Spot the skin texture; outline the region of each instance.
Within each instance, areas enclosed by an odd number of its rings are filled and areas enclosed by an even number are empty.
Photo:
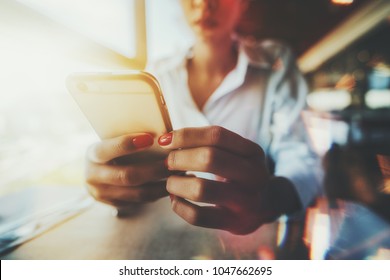
[[[254,231],[262,224],[273,221],[281,214],[297,210],[300,206],[298,197],[288,179],[272,177],[267,170],[264,153],[260,146],[232,132],[217,126],[180,129],[159,137],[159,145],[169,152],[167,159],[150,163],[134,164],[127,160],[136,152],[147,149],[153,144],[153,138],[149,134],[126,135],[112,139],[102,141],[92,146],[87,154],[86,178],[89,191],[98,200],[119,207],[150,202],[170,194],[173,211],[189,223],[198,226],[221,229],[237,234],[247,234]],[[195,33],[197,39],[193,49],[194,57],[187,62],[188,82],[193,99],[200,109],[204,106],[210,96],[237,63],[237,52],[232,36],[242,14],[248,5],[246,0],[181,0],[188,23]],[[215,174],[218,181],[203,179],[189,175],[182,175],[188,171],[199,171]],[[200,206],[194,202],[208,203],[204,206]]]
[[[265,162],[264,152],[258,145],[236,134],[221,127],[190,128],[173,131],[171,143],[162,147],[172,150],[167,159],[168,170],[193,171],[209,172],[218,175],[218,181],[204,179],[193,176],[169,176],[167,183],[167,191],[171,193],[172,207],[175,212],[189,223],[200,226],[227,230],[237,234],[243,234],[251,232],[264,222],[271,220],[276,213],[272,211],[264,197],[270,178]],[[209,206],[200,206],[191,202],[200,202],[212,204]]]
[[[146,149],[152,145],[153,141],[153,137],[148,134],[133,134],[129,135],[125,135],[115,138],[102,141],[91,146],[87,152],[86,179],[88,189],[92,196],[99,201],[110,204],[119,208],[125,207],[131,204],[150,202],[154,201],[168,194],[166,190],[166,182],[160,180],[168,177],[170,174],[165,165],[163,160],[147,163],[133,164],[135,163],[127,163],[132,154]]]

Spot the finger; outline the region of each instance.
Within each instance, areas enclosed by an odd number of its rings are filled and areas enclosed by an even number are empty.
[[[210,126],[212,127],[188,128],[180,129],[164,135],[159,138],[159,143],[163,148],[170,149],[181,149],[207,146],[211,146],[220,148],[244,157],[249,157],[261,154],[264,158],[264,153],[260,146],[253,142],[233,132],[218,126]]]
[[[104,165],[93,163],[89,163],[86,173],[86,181],[91,184],[102,184],[118,186],[136,186],[145,184],[145,183],[157,181],[168,177],[170,174],[164,162],[165,161],[157,161],[155,162],[147,163],[143,164],[122,166],[120,165]]]
[[[226,208],[215,207],[211,206],[199,206],[179,197],[174,196],[171,200],[172,210],[190,224],[197,226],[209,228],[226,230],[234,234],[243,235],[251,233],[257,229],[262,223],[256,215],[238,215]]]
[[[174,212],[190,224],[197,226],[216,229],[230,230],[230,225],[232,217],[231,213],[228,209],[210,206],[205,206],[201,207],[183,199],[175,196],[172,200],[172,208]]]
[[[146,134],[137,134],[125,135],[114,138],[108,139],[95,144],[90,147],[87,153],[87,158],[91,161],[97,163],[106,163],[116,158],[131,154],[149,147],[153,145],[153,136],[145,133]]]
[[[242,210],[243,206],[250,205],[249,200],[253,197],[253,193],[243,189],[230,183],[226,183],[194,177],[170,176],[167,181],[167,190],[169,193],[182,198],[193,201],[198,202],[208,203],[228,208],[234,211],[238,211]]]
[[[266,178],[266,170],[265,165],[263,166],[257,163],[252,162],[246,159],[213,147],[199,147],[201,148],[196,148],[180,150],[175,150],[170,152],[167,158],[166,163],[169,170],[208,172],[220,176],[229,180],[239,182],[239,183],[251,185]]]
[[[166,182],[157,182],[155,183],[133,187],[124,187],[101,184],[94,185],[88,184],[87,186],[90,193],[96,200],[113,205],[119,207],[123,207],[131,203],[140,203],[151,202],[168,195],[168,193],[166,190]]]

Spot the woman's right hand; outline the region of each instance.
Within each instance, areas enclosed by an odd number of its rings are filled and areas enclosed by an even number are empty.
[[[113,205],[118,208],[124,208],[136,204],[154,201],[167,195],[166,186],[166,182],[161,180],[168,177],[170,174],[163,160],[154,161],[145,163],[129,163],[132,156],[135,152],[146,150],[152,146],[154,141],[152,135],[144,133],[142,134],[130,134],[110,139],[104,140],[91,146],[87,153],[86,178],[88,189],[91,194],[96,200]]]

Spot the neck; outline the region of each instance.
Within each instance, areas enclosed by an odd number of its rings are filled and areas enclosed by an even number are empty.
[[[204,73],[215,74],[220,74],[224,75],[234,68],[237,62],[237,52],[234,46],[234,41],[230,38],[225,38],[218,40],[204,40],[202,41],[200,40],[195,44],[193,49],[194,55],[193,59],[191,61],[191,67],[200,70]]]

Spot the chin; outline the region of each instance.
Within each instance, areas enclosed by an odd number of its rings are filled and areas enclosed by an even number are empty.
[[[201,39],[212,38],[220,35],[220,33],[217,28],[206,28],[198,26],[194,28],[194,31],[197,37]]]

